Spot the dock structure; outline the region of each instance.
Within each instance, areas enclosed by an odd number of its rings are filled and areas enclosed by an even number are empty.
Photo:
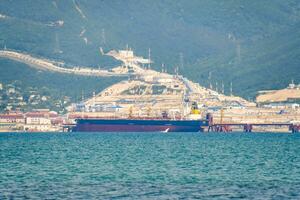
[[[290,131],[293,133],[298,133],[300,130],[300,125],[296,124],[288,123],[217,123],[209,125],[208,130],[208,132],[232,132],[233,130],[233,128],[237,128],[243,131],[244,132],[253,132],[254,127],[258,127],[262,128],[262,127],[266,128],[271,127],[286,127]]]
[[[72,132],[73,128],[77,125],[73,123],[68,123],[66,124],[62,124],[62,131],[65,132]]]
[[[294,125],[292,124],[289,126],[289,130],[293,133],[298,133],[300,130],[300,125]]]

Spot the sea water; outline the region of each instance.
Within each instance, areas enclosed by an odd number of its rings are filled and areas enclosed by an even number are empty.
[[[230,199],[235,198],[258,199],[300,199],[300,135],[271,133],[266,134],[244,133],[221,134],[213,133],[75,133],[62,134],[43,133],[2,133],[0,137],[0,199]]]

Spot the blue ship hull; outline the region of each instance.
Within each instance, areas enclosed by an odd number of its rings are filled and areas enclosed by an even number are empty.
[[[76,119],[76,125],[72,131],[79,132],[196,132],[203,131],[204,127],[208,126],[208,122],[205,120],[178,120],[156,119]]]

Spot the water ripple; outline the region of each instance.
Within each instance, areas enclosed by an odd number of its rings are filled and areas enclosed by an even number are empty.
[[[300,135],[284,134],[187,134],[182,133],[174,134],[167,134],[153,133],[148,134],[132,133],[119,133],[86,134],[78,133],[76,134],[0,134],[0,199],[141,199],[234,199],[300,199]]]

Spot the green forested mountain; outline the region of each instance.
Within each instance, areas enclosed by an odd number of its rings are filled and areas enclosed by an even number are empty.
[[[115,64],[111,58],[99,55],[99,49],[100,45],[105,50],[125,48],[127,44],[139,55],[148,56],[148,48],[151,48],[151,56],[155,63],[153,67],[159,70],[162,62],[167,67],[169,72],[173,72],[175,66],[180,66],[180,73],[195,81],[207,86],[209,85],[208,77],[211,72],[211,82],[225,85],[225,92],[232,81],[234,93],[247,98],[254,96],[257,90],[277,88],[284,87],[291,79],[300,82],[300,47],[300,2],[296,0],[254,0],[250,1],[234,0],[221,1],[217,0],[146,0],[142,1],[136,0],[101,0],[19,0],[15,1],[3,0],[0,4],[0,47],[28,52],[34,55],[64,61],[70,64],[97,67],[109,67]],[[25,85],[35,85],[49,88],[65,95],[70,95],[75,99],[85,89],[90,95],[92,91],[98,91],[118,80],[103,78],[86,78],[55,74],[46,72],[37,72],[21,64],[4,59],[0,59],[0,82],[6,82],[20,78]]]

